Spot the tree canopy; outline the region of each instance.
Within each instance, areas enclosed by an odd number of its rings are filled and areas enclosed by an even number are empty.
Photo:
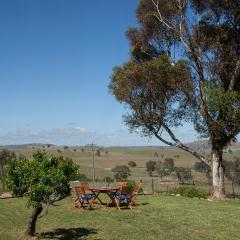
[[[43,206],[52,205],[56,202],[64,198],[69,195],[70,191],[69,181],[74,179],[78,175],[77,168],[73,161],[69,159],[64,159],[58,156],[54,156],[48,157],[44,152],[38,151],[33,154],[33,158],[30,160],[23,156],[19,158],[14,158],[9,162],[8,171],[8,177],[7,181],[9,189],[11,189],[16,196],[23,196],[23,195],[27,197],[27,206],[34,208],[33,213],[30,219],[29,224],[27,231],[27,235],[34,235],[35,231],[35,226],[37,219],[43,208]]]
[[[119,101],[127,105],[131,111],[124,118],[127,125],[133,130],[140,129],[144,135],[157,137],[161,141],[168,145],[175,146],[189,152],[213,168],[216,186],[214,186],[215,196],[220,197],[224,195],[223,184],[224,168],[222,158],[222,149],[228,145],[237,135],[240,131],[240,5],[239,0],[227,1],[205,0],[141,0],[136,10],[136,14],[139,25],[137,28],[130,28],[126,33],[131,45],[131,59],[121,67],[115,67],[109,88]],[[175,128],[180,126],[185,122],[191,122],[200,137],[209,138],[212,146],[212,161],[192,150],[181,142],[174,133]]]

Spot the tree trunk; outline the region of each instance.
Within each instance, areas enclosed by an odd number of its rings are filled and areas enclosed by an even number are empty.
[[[225,198],[224,179],[224,167],[222,159],[222,149],[218,149],[220,148],[212,150],[212,161],[213,159],[212,168],[213,186],[212,198],[215,199],[223,199]]]
[[[41,207],[37,207],[39,208],[34,208],[31,216],[29,220],[28,227],[26,233],[26,235],[30,236],[34,236],[36,228],[36,222],[38,217],[42,211],[44,209]]]

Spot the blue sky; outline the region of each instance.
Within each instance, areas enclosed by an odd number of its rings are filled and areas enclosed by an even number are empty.
[[[130,134],[122,121],[122,115],[127,111],[114,98],[108,91],[108,86],[113,67],[122,64],[129,59],[129,43],[125,36],[127,28],[136,25],[135,10],[139,0],[123,0],[119,1],[107,0],[94,0],[90,1],[76,0],[8,0],[0,2],[0,77],[1,88],[0,101],[1,114],[0,123],[0,145],[11,144],[18,144],[34,142],[76,145],[84,145],[90,142],[94,142],[100,145],[161,145],[158,141],[140,137],[135,134]],[[176,132],[185,141],[191,141],[196,138],[190,126],[186,126]]]

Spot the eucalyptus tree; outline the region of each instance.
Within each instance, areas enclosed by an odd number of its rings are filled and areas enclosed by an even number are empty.
[[[240,131],[240,0],[225,1],[221,0],[141,0],[136,10],[136,14],[139,25],[135,28],[130,28],[126,34],[131,44],[131,59],[121,67],[115,67],[109,88],[119,101],[126,104],[131,111],[125,117],[125,121],[131,130],[140,129],[144,135],[154,136],[162,142],[168,145],[180,148],[190,153],[211,167],[213,188],[212,197],[220,199],[225,197],[224,182],[224,166],[222,158],[223,150],[237,135]],[[208,138],[212,147],[211,159],[208,159],[185,145],[175,134],[175,129],[185,122],[191,122],[200,137]]]

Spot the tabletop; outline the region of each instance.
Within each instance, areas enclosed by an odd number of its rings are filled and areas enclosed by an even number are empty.
[[[119,187],[91,187],[88,189],[92,191],[95,192],[93,191],[97,192],[106,193],[119,190]]]

